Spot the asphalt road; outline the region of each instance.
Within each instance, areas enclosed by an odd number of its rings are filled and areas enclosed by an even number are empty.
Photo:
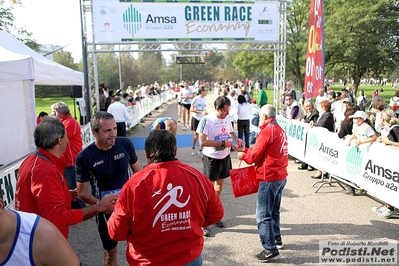
[[[314,180],[310,178],[313,172],[303,171],[298,170],[294,160],[290,160],[288,168],[289,173],[288,181],[283,193],[281,208],[281,228],[284,245],[284,249],[280,251],[281,258],[274,263],[280,265],[314,265],[319,264],[319,240],[399,240],[399,219],[381,219],[370,209],[381,204],[365,194],[349,196],[342,193],[342,188],[336,184],[323,186],[319,192],[315,193],[316,187],[312,187]],[[263,250],[258,237],[255,218],[256,194],[235,199],[232,193],[230,180],[227,179],[222,198],[225,209],[225,228],[210,227],[210,236],[205,238],[205,244],[203,252],[203,265],[227,266],[238,265],[261,265],[252,257]],[[70,227],[69,241],[84,265],[102,265],[103,253],[94,218],[80,224]],[[169,102],[156,111],[131,133],[130,137],[142,137],[148,135],[148,127],[157,116],[171,116],[177,118],[177,108],[175,104]],[[193,166],[202,171],[202,164],[199,155],[190,156],[191,147],[178,148],[177,158],[183,162]],[[120,242],[118,246],[119,250],[118,259],[119,265],[128,265],[125,258],[125,243]],[[146,164],[144,150],[137,151],[142,166]],[[232,151],[233,167],[237,167],[238,163],[235,152]],[[193,132],[182,130],[182,124],[179,124],[178,134],[189,134]],[[208,110],[212,110],[212,95],[208,94]]]

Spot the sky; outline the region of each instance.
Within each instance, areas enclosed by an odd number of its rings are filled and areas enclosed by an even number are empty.
[[[79,0],[21,0],[22,6],[20,7],[16,5],[13,12],[15,18],[14,22],[17,27],[23,27],[32,34],[33,39],[39,44],[51,44],[63,47],[65,46],[64,51],[71,52],[75,62],[79,62],[82,57],[81,35],[80,6]]]

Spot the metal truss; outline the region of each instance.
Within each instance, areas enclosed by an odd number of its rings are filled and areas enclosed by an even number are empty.
[[[267,51],[274,52],[274,97],[273,102],[274,106],[279,107],[279,96],[285,85],[286,55],[286,18],[287,0],[262,0],[266,2],[278,2],[279,6],[279,38],[278,42],[244,41],[161,41],[149,42],[116,42],[105,44],[99,44],[95,42],[94,29],[94,24],[92,20],[92,0],[80,0],[83,20],[82,25],[83,40],[91,39],[91,42],[86,42],[87,60],[87,73],[89,82],[88,86],[96,88],[97,101],[97,109],[99,110],[98,78],[97,57],[97,53],[124,52],[153,52],[157,51],[172,52],[179,52],[184,51],[199,54],[209,51]],[[90,30],[91,34],[87,34]]]

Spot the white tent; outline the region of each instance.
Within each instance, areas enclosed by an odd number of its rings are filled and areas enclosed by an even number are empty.
[[[6,164],[18,159],[35,150],[33,136],[33,132],[36,125],[35,94],[34,89],[34,85],[51,85],[58,86],[77,85],[83,86],[84,82],[83,73],[67,68],[48,59],[26,46],[21,42],[7,32],[0,31],[0,97],[1,101],[0,108],[0,164]]]

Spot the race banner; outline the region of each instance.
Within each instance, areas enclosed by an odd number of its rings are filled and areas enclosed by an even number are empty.
[[[306,58],[305,83],[305,98],[315,98],[317,95],[318,89],[324,87],[324,23],[323,0],[311,0],[310,14],[309,23],[308,42]]]
[[[278,2],[266,1],[217,1],[201,0],[193,2],[186,0],[171,1],[167,0],[160,1],[114,0],[92,0],[95,43],[133,42],[138,41],[142,42],[149,41],[207,41],[226,40],[267,41],[271,42],[278,41],[279,13]]]
[[[377,198],[398,208],[399,208],[399,194],[398,190],[399,184],[399,168],[396,157],[399,149],[376,142],[368,144],[362,144],[358,146],[347,146],[344,140],[338,138],[337,133],[330,132],[323,128],[316,128],[308,130],[306,145],[306,151],[304,161],[318,169],[324,171],[342,179],[352,182],[372,195]]]
[[[309,128],[309,124],[295,120],[287,119],[280,115],[278,115],[276,120],[282,129],[286,132],[288,144],[288,150],[289,154],[297,159],[302,161],[304,160],[306,145],[306,138],[307,132]]]

